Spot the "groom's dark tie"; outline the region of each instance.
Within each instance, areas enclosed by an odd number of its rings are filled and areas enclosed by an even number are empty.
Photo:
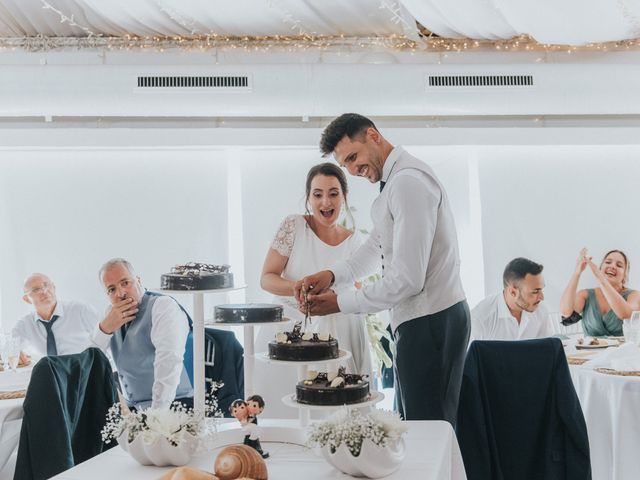
[[[47,356],[57,356],[57,348],[54,334],[52,330],[53,323],[59,318],[58,315],[53,315],[49,321],[45,321],[41,320],[40,321],[44,326],[46,330],[47,334],[47,343],[46,341],[47,349]]]
[[[382,192],[386,183],[386,182],[381,180],[380,183],[380,192]]]

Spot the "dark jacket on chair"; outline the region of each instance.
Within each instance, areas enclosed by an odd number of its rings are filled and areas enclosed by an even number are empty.
[[[457,421],[457,433],[468,480],[546,480],[565,479],[586,480],[591,479],[589,448],[585,420],[571,378],[561,342],[554,338],[522,341],[474,341],[470,347],[465,363]]]
[[[14,480],[44,480],[68,469],[102,452],[104,448],[100,432],[106,421],[107,410],[118,401],[109,361],[99,349],[90,348],[79,354],[44,357],[34,366],[23,406],[24,410]]]
[[[229,411],[229,407],[233,401],[240,398],[244,398],[244,378],[243,349],[233,332],[229,331],[211,328],[205,328],[205,337],[207,341],[213,341],[215,346],[214,355],[214,363],[213,367],[205,366],[205,377],[217,382],[223,382],[224,386],[216,392],[220,409],[226,416],[230,416]]]

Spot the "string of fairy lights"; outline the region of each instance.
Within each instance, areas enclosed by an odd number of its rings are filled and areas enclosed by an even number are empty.
[[[276,51],[336,50],[342,52],[368,51],[372,48],[415,53],[428,52],[504,51],[564,52],[569,54],[577,52],[640,50],[640,38],[612,42],[588,44],[580,46],[549,44],[542,44],[524,35],[505,40],[491,41],[468,39],[451,39],[434,36],[425,37],[415,40],[399,35],[363,37],[335,36],[285,36],[281,35],[269,36],[233,36],[209,34],[193,36],[145,36],[127,35],[115,37],[107,37],[95,35],[82,37],[52,37],[41,35],[26,37],[0,37],[0,49],[20,50],[36,52],[76,49],[137,50],[145,50],[161,52],[173,50],[185,50],[208,51],[215,50]]]

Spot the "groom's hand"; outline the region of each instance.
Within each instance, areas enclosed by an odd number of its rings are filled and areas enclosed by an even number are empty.
[[[304,305],[304,293],[312,294],[318,294],[323,292],[333,285],[334,279],[334,274],[329,270],[325,270],[305,277],[294,284],[294,296],[298,302],[300,304]]]
[[[321,316],[340,312],[337,300],[337,294],[331,289],[319,294],[308,294],[308,302],[309,314],[313,316]],[[300,305],[299,308],[302,313],[306,312],[304,305]]]

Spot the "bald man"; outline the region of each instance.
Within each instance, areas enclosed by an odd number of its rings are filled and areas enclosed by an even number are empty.
[[[81,352],[92,345],[90,337],[99,320],[97,313],[92,307],[82,302],[57,300],[55,285],[47,275],[40,273],[34,273],[26,278],[23,288],[24,294],[22,298],[27,303],[33,306],[33,311],[23,317],[17,322],[12,331],[12,335],[20,340],[22,350],[38,357],[49,355],[61,355],[77,353]]]

